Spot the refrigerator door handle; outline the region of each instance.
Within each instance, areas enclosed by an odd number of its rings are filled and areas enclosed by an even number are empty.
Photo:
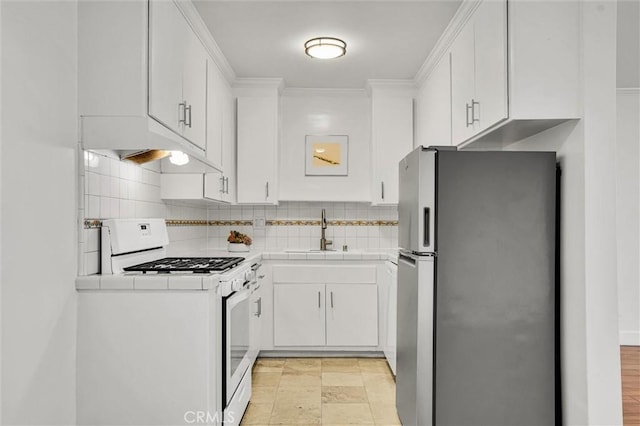
[[[430,208],[428,207],[424,207],[423,216],[423,230],[424,228],[423,237],[423,245],[426,247],[430,246]]]

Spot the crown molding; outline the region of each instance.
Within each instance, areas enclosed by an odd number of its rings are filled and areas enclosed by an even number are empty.
[[[202,18],[191,1],[192,0],[173,0],[185,17],[193,30],[198,37],[228,83],[231,84],[236,80],[236,76],[235,72],[232,68],[216,42]]]
[[[342,88],[303,88],[287,87],[282,92],[282,96],[291,97],[334,97],[363,98],[368,96],[364,89]]]
[[[428,77],[444,55],[448,52],[453,42],[480,4],[482,0],[465,0],[458,9],[450,22],[438,40],[427,58],[414,77],[414,81],[417,86],[421,86]]]
[[[414,96],[416,92],[417,86],[415,80],[397,79],[370,79],[366,81],[365,88],[366,92],[370,97],[375,92],[396,95],[409,95]]]
[[[284,80],[281,78],[235,78],[231,86],[235,89],[275,89],[281,92],[284,88]]]

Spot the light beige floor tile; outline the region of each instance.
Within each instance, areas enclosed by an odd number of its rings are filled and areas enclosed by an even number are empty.
[[[301,372],[321,372],[321,359],[317,358],[287,358],[284,367],[284,372],[292,373]]]
[[[285,402],[290,403],[303,402],[319,404],[321,400],[321,388],[318,386],[312,386],[310,387],[279,387],[276,394],[276,402]]]
[[[280,388],[291,387],[305,387],[314,386],[320,389],[321,383],[321,379],[320,372],[302,372],[292,373],[286,372],[282,374],[279,384]]]
[[[283,358],[258,358],[255,363],[255,365],[269,367],[283,367],[287,359]]]
[[[363,386],[363,381],[362,377],[360,373],[348,373],[322,372],[322,386]]]
[[[362,358],[358,360],[361,373],[380,373],[392,375],[388,365],[386,359],[382,358]]]
[[[368,403],[366,391],[364,387],[360,386],[322,386],[322,403]]]
[[[323,358],[322,361],[322,372],[352,372],[356,373],[360,372],[360,368],[357,358]]]
[[[301,424],[318,425],[321,421],[321,407],[320,403],[302,401],[294,402],[282,401],[276,400],[272,413],[269,424],[274,424],[278,425],[287,424]]]
[[[374,386],[378,387],[384,385],[388,386],[395,387],[395,382],[394,378],[391,374],[371,373],[363,372],[362,376],[365,386]]]
[[[387,386],[369,386],[365,387],[367,394],[368,401],[372,405],[376,403],[395,404],[395,388]]]
[[[326,404],[322,404],[322,420],[323,424],[356,424],[360,425],[367,424],[373,424],[373,419],[369,404],[363,403],[328,403]]]
[[[272,410],[274,404],[270,403],[256,403],[250,402],[245,413],[241,423],[243,425],[268,425]]]
[[[262,386],[273,387],[278,386],[280,381],[281,373],[267,372],[254,372],[252,375],[252,386],[258,387]]]
[[[269,386],[256,386],[252,388],[251,403],[273,403],[276,397],[278,388]]]
[[[370,408],[373,415],[374,421],[376,425],[401,425],[400,421],[398,417],[395,404],[391,404],[379,403],[373,402],[375,403],[370,403]]]

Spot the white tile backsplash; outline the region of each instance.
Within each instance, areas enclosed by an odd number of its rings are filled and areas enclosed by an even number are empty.
[[[84,201],[80,208],[81,217],[92,219],[139,217],[161,217],[167,219],[187,220],[250,221],[258,217],[268,220],[308,220],[319,221],[322,208],[326,210],[328,220],[393,221],[398,219],[397,208],[392,206],[378,207],[362,203],[282,202],[277,206],[240,206],[218,205],[202,206],[172,201],[165,201],[160,198],[160,171],[158,161],[140,166],[130,162],[120,160],[114,152],[106,151],[92,152],[84,151],[80,173],[85,185],[80,185],[81,196]],[[179,226],[169,227],[170,244],[167,250],[170,256],[201,249],[226,249],[227,243],[226,238],[231,230],[237,230],[252,236],[254,250],[318,249],[321,230],[319,225],[268,225],[264,228],[254,230],[252,226]],[[346,244],[351,250],[366,249],[384,249],[397,247],[397,226],[379,226],[329,225],[325,235],[333,241],[333,248],[339,250]],[[92,275],[99,272],[100,229],[83,229],[79,244],[81,256],[79,268],[80,274]]]
[[[277,206],[211,206],[208,210],[208,220],[252,220],[259,217],[268,220],[312,220],[319,221],[322,208],[326,210],[328,220],[344,220],[393,221],[398,219],[397,208],[392,206],[377,207],[362,203],[346,203],[292,202],[282,202]],[[226,248],[226,238],[231,228],[248,234],[252,237],[255,249],[277,250],[282,249],[318,249],[321,230],[320,225],[267,225],[265,230],[255,230],[251,227],[208,226],[208,248]],[[397,226],[337,226],[329,225],[326,234],[327,238],[333,240],[333,247],[339,250],[346,244],[351,249],[397,248]]]

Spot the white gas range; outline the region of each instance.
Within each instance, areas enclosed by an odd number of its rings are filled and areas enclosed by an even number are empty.
[[[103,221],[101,236],[102,274],[78,279],[78,421],[83,424],[188,424],[192,417],[209,419],[207,424],[239,425],[251,394],[251,368],[256,354],[249,350],[250,319],[253,314],[249,296],[255,287],[257,270],[260,266],[259,255],[229,256],[166,257],[168,237],[165,221],[161,219],[112,219]]]

